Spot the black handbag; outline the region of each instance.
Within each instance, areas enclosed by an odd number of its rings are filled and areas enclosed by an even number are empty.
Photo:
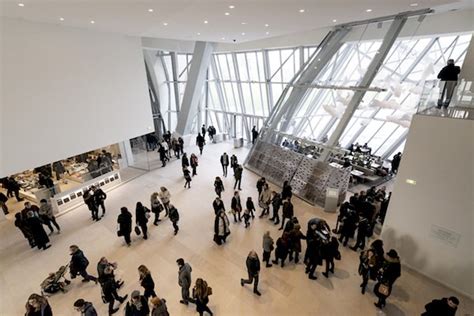
[[[135,230],[134,228],[136,234],[139,235],[141,234],[141,230],[140,230],[139,226],[135,226]]]
[[[222,241],[221,243],[221,238],[216,234],[214,234],[214,239],[213,237],[214,242],[218,245],[221,245]]]
[[[121,230],[118,230],[117,232],[117,236],[120,237],[124,236],[123,235],[123,232],[122,234]]]

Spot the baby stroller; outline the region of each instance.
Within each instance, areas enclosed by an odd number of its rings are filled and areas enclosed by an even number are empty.
[[[53,294],[59,291],[66,293],[65,286],[72,283],[64,276],[69,266],[69,263],[65,266],[61,266],[56,272],[50,273],[46,279],[41,283],[41,292],[43,296],[47,296],[47,294]]]

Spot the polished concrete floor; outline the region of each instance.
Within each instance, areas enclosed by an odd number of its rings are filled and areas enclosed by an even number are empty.
[[[214,198],[213,177],[222,175],[219,158],[222,151],[235,152],[242,162],[249,149],[243,148],[234,150],[229,143],[207,145],[198,168],[198,175],[193,178],[191,189],[185,189],[179,161],[173,161],[163,168],[150,172],[123,185],[108,194],[106,216],[98,223],[92,222],[87,208],[83,206],[58,218],[63,233],[52,235],[52,247],[45,251],[31,249],[10,220],[0,223],[0,315],[9,316],[23,315],[25,302],[30,293],[39,292],[39,284],[48,274],[69,261],[68,248],[72,243],[80,246],[91,263],[88,271],[96,276],[96,263],[102,255],[118,263],[118,275],[126,281],[119,293],[123,295],[139,288],[137,268],[141,263],[147,265],[152,272],[158,296],[165,298],[171,315],[192,315],[196,313],[193,305],[186,306],[179,304],[180,290],[177,284],[177,272],[176,259],[182,257],[193,266],[193,281],[199,277],[203,277],[214,290],[209,305],[216,315],[420,315],[426,302],[434,298],[452,295],[452,291],[404,268],[383,313],[373,306],[376,297],[372,294],[372,283],[366,295],[360,295],[360,278],[357,273],[358,254],[347,248],[342,249],[342,261],[337,261],[335,274],[327,279],[318,272],[318,281],[309,280],[304,272],[304,264],[288,264],[284,267],[262,268],[260,279],[261,297],[254,296],[250,286],[240,287],[239,279],[246,276],[245,260],[249,251],[255,249],[260,255],[263,231],[269,230],[275,241],[281,232],[266,219],[255,219],[246,230],[243,224],[231,224],[231,234],[225,246],[218,246],[212,241],[214,214],[211,204]],[[122,239],[116,236],[116,219],[120,206],[126,206],[134,213],[135,202],[140,201],[148,204],[150,194],[161,186],[168,187],[172,195],[172,202],[180,210],[179,234],[175,236],[170,222],[166,219],[157,227],[149,225],[150,237],[147,241],[134,235],[132,247],[126,247]],[[107,315],[107,307],[101,300],[99,286],[92,283],[83,283],[76,278],[69,287],[68,293],[52,295],[49,300],[55,315],[76,315],[72,305],[76,299],[81,298],[93,302],[100,315]],[[324,213],[320,208],[311,206],[295,198],[295,212],[304,228],[311,217],[324,217],[332,226],[337,215]],[[256,200],[257,196],[255,186],[258,176],[246,170],[243,175],[241,199],[251,196]],[[223,197],[226,205],[230,206],[233,181],[230,171],[224,182],[226,190]],[[473,304],[461,295],[461,306],[457,315],[472,315]],[[186,152],[198,152],[197,148],[191,147]],[[123,308],[117,315],[123,315]]]

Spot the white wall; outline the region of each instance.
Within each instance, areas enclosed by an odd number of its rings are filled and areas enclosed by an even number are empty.
[[[464,79],[467,81],[474,81],[474,40],[471,40],[466,56],[463,63],[461,71],[460,78]],[[471,92],[473,88],[471,85]]]
[[[387,249],[393,248],[397,249],[404,264],[470,297],[474,297],[474,232],[474,201],[473,197],[474,161],[474,121],[415,115],[412,122],[399,171],[382,233],[383,239]],[[434,225],[441,227],[441,238],[434,236]],[[405,179],[416,180],[416,185],[408,184]],[[444,237],[455,238],[451,242],[443,241]],[[456,235],[460,237],[457,245],[455,240]]]
[[[121,35],[95,32],[55,25],[26,22],[21,20],[1,18],[1,70],[2,92],[1,153],[0,175],[6,175],[64,158],[150,132],[153,128],[152,116],[140,39]]]

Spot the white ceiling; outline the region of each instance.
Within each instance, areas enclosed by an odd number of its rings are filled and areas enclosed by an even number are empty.
[[[60,24],[70,26],[137,36],[177,39],[182,40],[200,40],[220,42],[242,42],[304,31],[341,23],[393,14],[404,11],[414,10],[458,2],[454,0],[233,0],[143,0],[20,0],[16,1],[0,0],[0,15],[10,17],[21,18],[32,21]],[[410,6],[416,2],[418,6]],[[304,13],[298,12],[304,8]],[[236,8],[230,9],[231,4]],[[372,12],[365,12],[370,8]],[[24,3],[22,7],[17,4]],[[92,19],[95,23],[91,24]]]

